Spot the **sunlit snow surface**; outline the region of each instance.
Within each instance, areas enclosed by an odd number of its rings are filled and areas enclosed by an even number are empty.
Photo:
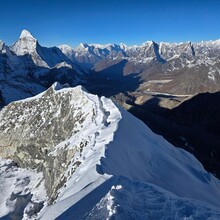
[[[55,92],[60,93],[75,92],[76,94],[74,105],[78,105],[82,99],[87,100],[89,104],[82,106],[84,112],[91,111],[87,106],[92,106],[96,111],[95,117],[90,123],[86,118],[83,132],[67,140],[70,146],[82,139],[90,137],[89,144],[84,147],[82,154],[78,159],[81,163],[77,169],[69,176],[67,176],[67,182],[59,191],[59,195],[54,204],[48,207],[46,201],[44,206],[36,218],[47,219],[149,219],[220,219],[220,181],[210,174],[206,172],[200,163],[196,160],[194,156],[181,149],[175,148],[163,138],[153,133],[147,126],[124,110],[117,106],[109,99],[103,97],[99,99],[97,96],[89,94],[80,87],[61,89]],[[3,195],[1,203],[2,210],[1,217],[11,210],[5,205],[12,193],[17,190],[14,187],[10,188],[10,182],[13,182],[21,172],[10,170],[10,174],[15,177],[8,182],[4,172],[1,173],[1,192]],[[46,192],[38,186],[32,184],[28,187],[33,194],[37,192]],[[22,169],[22,175],[27,175],[37,178],[37,175],[29,175],[32,171]],[[54,156],[59,148],[59,146],[54,146]],[[33,179],[33,183],[37,183],[38,179]],[[34,97],[40,99],[42,94]],[[71,169],[71,163],[66,173]],[[44,194],[41,199],[46,199]],[[55,84],[54,89],[59,88]],[[24,100],[22,101],[28,101],[34,98]]]
[[[34,220],[36,216],[33,215],[32,211],[34,204],[39,204],[39,206],[43,206],[43,204],[46,199],[46,192],[44,186],[44,181],[42,173],[38,173],[33,170],[24,169],[20,168],[14,163],[9,159],[0,159],[0,219],[7,214],[8,219],[24,219],[30,219],[28,213],[32,213],[33,218]]]

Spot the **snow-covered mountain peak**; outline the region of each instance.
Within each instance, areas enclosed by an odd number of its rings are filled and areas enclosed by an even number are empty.
[[[120,48],[124,50],[126,50],[128,47],[126,44],[122,43],[120,43]]]
[[[71,60],[74,60],[75,56],[75,50],[71,47],[69,45],[63,44],[64,45],[59,45],[58,47],[62,52],[64,54]]]
[[[0,42],[0,51],[2,51],[4,49],[5,45],[5,44],[1,39]]]
[[[20,39],[27,38],[36,40],[31,33],[27,30],[23,30],[20,35]]]
[[[7,54],[8,57],[12,57],[13,56],[9,48],[4,42],[0,40],[0,54]],[[14,62],[15,63],[16,63],[16,59],[15,56],[13,60]]]
[[[88,47],[89,45],[86,43],[80,43],[78,47],[76,48],[80,49],[84,49]]]
[[[21,55],[36,53],[36,48],[38,44],[37,40],[26,30],[23,30],[21,33],[19,40],[11,47],[12,51],[19,56],[23,56]]]
[[[155,43],[152,39],[151,41],[147,41],[142,44],[142,46],[150,46],[154,44]]]
[[[27,30],[23,30],[19,39],[11,48],[11,49],[15,54],[19,56],[30,55],[31,58],[34,63],[38,66],[46,68],[52,68],[57,66],[61,67],[60,63],[72,64],[72,60],[74,55],[74,51],[70,47],[64,46],[63,45],[61,49],[57,47],[49,47],[51,48],[46,47],[42,47],[34,37]],[[65,52],[65,51],[68,51],[67,56]]]
[[[66,44],[61,44],[63,45],[59,45],[58,48],[62,50],[67,51],[73,50],[74,49],[70,46]]]

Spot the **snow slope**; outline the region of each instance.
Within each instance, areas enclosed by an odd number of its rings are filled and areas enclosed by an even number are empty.
[[[220,181],[206,171],[194,156],[181,149],[174,147],[163,138],[155,134],[143,123],[105,97],[100,98],[85,91],[82,87],[68,88],[61,89],[58,84],[52,86],[54,94],[52,98],[58,103],[57,96],[65,100],[65,96],[72,97],[66,105],[74,106],[74,115],[77,116],[77,111],[82,111],[85,116],[82,123],[77,123],[72,136],[67,138],[52,148],[48,155],[56,158],[62,150],[80,149],[75,154],[68,164],[67,168],[64,174],[66,181],[58,191],[58,196],[52,205],[48,206],[46,202],[36,218],[45,219],[148,219],[218,219],[220,215]],[[37,96],[16,103],[16,105],[46,98],[48,91]],[[43,123],[48,123],[51,119],[42,113]],[[55,117],[60,117],[60,112],[66,112],[60,108]],[[30,116],[20,115],[19,120]],[[7,111],[7,106],[0,116]],[[41,125],[42,131],[45,126]],[[87,144],[81,145],[82,141]],[[43,110],[42,105],[39,109]]]
[[[122,109],[120,109],[122,118],[119,122],[117,130],[114,135],[114,140],[107,146],[104,157],[100,158],[101,164],[96,167],[92,167],[88,164],[76,179],[73,175],[69,182],[73,184],[67,185],[67,189],[62,189],[61,197],[57,201],[55,205],[48,208],[42,216],[42,219],[48,219],[58,217],[60,212],[66,211],[57,219],[64,219],[68,218],[75,219],[107,219],[111,217],[118,219],[178,219],[209,218],[218,218],[220,215],[220,182],[213,176],[205,171],[200,163],[192,155],[181,149],[174,147],[159,136],[153,133],[144,124]],[[91,160],[95,155],[91,155],[87,160]],[[92,179],[87,175],[92,173]]]
[[[30,219],[32,215],[33,219],[34,219],[36,213],[34,213],[35,210],[39,210],[42,208],[43,204],[46,199],[46,192],[44,186],[44,181],[42,173],[38,173],[34,170],[28,169],[24,169],[20,168],[14,163],[9,159],[0,159],[0,193],[1,197],[0,204],[0,219],[5,216],[7,216],[6,219]]]

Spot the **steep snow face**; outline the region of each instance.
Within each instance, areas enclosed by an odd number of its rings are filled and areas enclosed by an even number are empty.
[[[24,30],[21,32],[20,39],[24,38],[35,39],[31,33],[27,30]]]
[[[54,204],[49,206],[46,202],[36,218],[47,219],[91,219],[100,216],[107,219],[126,219],[133,218],[137,219],[156,218],[160,219],[164,217],[171,218],[218,218],[220,214],[220,181],[205,171],[201,164],[190,154],[183,150],[176,148],[154,133],[140,121],[124,110],[118,107],[109,99],[89,94],[80,86],[73,88],[63,88],[56,83],[53,87],[38,96],[10,104],[0,112],[0,137],[1,141],[0,148],[1,156],[14,158],[20,166],[36,168],[43,173],[47,194]]]
[[[5,45],[5,43],[4,42],[0,40],[0,51],[2,51],[4,49]]]
[[[86,204],[87,197],[82,203],[83,207],[89,211],[83,213],[76,209],[69,209],[57,219],[68,219],[71,215],[72,219],[93,219],[162,219],[180,219],[184,220],[189,219],[218,219],[220,216],[219,208],[207,207],[207,205],[203,203],[178,197],[154,185],[147,183],[143,183],[132,181],[126,178],[120,177],[121,178],[116,178],[112,181],[113,185],[109,187],[105,196],[100,199],[95,206]]]
[[[18,56],[30,55],[33,61],[37,66],[47,68],[51,68],[55,66],[60,63],[65,62],[69,64],[70,66],[71,62],[67,56],[63,54],[61,50],[57,47],[48,48],[46,47],[41,47],[38,42],[31,34],[31,33],[26,30],[23,30],[18,41],[11,47],[11,50]]]
[[[26,54],[30,54],[36,52],[37,42],[37,41],[27,30],[23,30],[18,41],[12,46],[12,50],[19,56],[25,55]]]
[[[102,159],[103,168],[103,172],[119,176],[124,176],[134,181],[145,182],[154,184],[175,194],[180,197],[191,198],[212,204],[220,207],[220,202],[217,198],[220,198],[220,194],[219,190],[220,184],[219,180],[209,173],[206,172],[202,166],[193,155],[180,148],[175,148],[163,138],[155,134],[140,121],[139,121],[133,116],[122,109],[121,108],[122,119],[119,124],[117,131],[114,137],[116,141],[109,144],[106,153],[107,157]]]
[[[67,45],[61,45],[57,47],[62,51],[62,53],[66,55],[69,59],[74,60],[75,53],[74,49]]]

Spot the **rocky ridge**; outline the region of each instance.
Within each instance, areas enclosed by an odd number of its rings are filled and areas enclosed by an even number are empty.
[[[70,164],[73,172],[81,162],[79,159],[82,155],[84,147],[94,144],[94,136],[99,135],[95,131],[97,128],[96,118],[103,117],[103,120],[106,120],[103,110],[105,108],[100,101],[100,108],[97,108],[96,103],[89,99],[89,96],[85,95],[83,90],[80,86],[73,89],[59,92],[60,84],[55,84],[44,93],[33,99],[32,98],[19,102],[12,103],[3,109],[0,114],[1,121],[0,124],[0,132],[1,140],[0,147],[1,157],[8,158],[12,158],[19,166],[29,168],[36,169],[40,172],[44,172],[47,192],[51,202],[57,197],[57,191],[64,183],[66,178],[64,174]],[[94,134],[84,135],[87,129],[94,129]],[[75,141],[70,142],[74,135]]]

